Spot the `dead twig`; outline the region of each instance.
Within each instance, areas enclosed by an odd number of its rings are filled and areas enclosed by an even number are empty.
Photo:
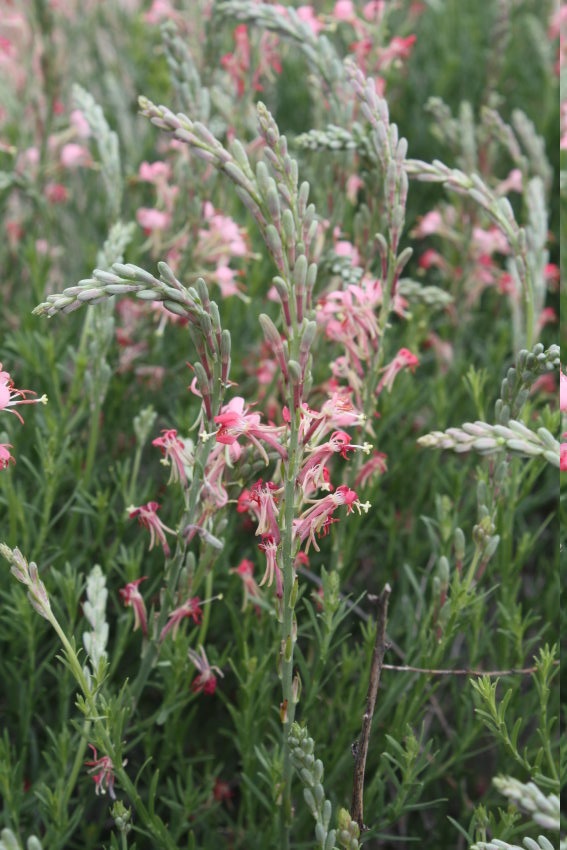
[[[355,762],[351,811],[351,818],[358,823],[360,830],[364,830],[363,815],[363,799],[365,770],[372,722],[386,647],[386,627],[388,603],[391,590],[390,584],[386,584],[377,601],[377,620],[376,637],[371,664],[369,685],[365,712],[362,719],[362,726],[355,753]]]
[[[465,668],[455,669],[438,669],[422,668],[405,665],[393,665],[383,664],[381,669],[402,672],[410,672],[420,674],[426,674],[442,676],[464,676],[481,677],[483,676],[492,677],[512,675],[529,675],[537,672],[538,668],[535,666],[524,668],[511,668],[503,670],[477,670]],[[554,661],[555,666],[559,665],[559,661]]]

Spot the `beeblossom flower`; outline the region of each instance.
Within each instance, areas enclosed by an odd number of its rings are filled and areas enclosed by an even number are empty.
[[[259,548],[265,552],[266,558],[266,569],[263,577],[259,584],[260,588],[266,583],[269,588],[275,579],[276,583],[276,596],[281,599],[283,596],[283,587],[282,574],[277,562],[277,545],[273,537],[269,534],[262,535],[262,543],[259,544]]]
[[[280,434],[280,429],[273,426],[260,425],[260,415],[256,413],[248,413],[249,409],[244,407],[244,399],[240,397],[234,397],[227,405],[223,406],[221,414],[214,417],[214,422],[220,426],[216,434],[217,442],[232,445],[242,435],[256,446],[264,459],[268,464],[268,457],[265,450],[258,440],[261,440],[277,451],[283,459],[287,458],[287,450],[278,442],[276,435]]]
[[[362,488],[366,487],[371,479],[376,475],[380,475],[387,471],[387,455],[379,451],[375,450],[371,458],[360,467],[354,482],[356,488]]]
[[[199,604],[201,600],[198,596],[189,599],[179,607],[170,613],[168,617],[168,622],[161,631],[159,638],[160,642],[165,638],[170,631],[172,631],[172,638],[175,640],[181,621],[186,618],[191,618],[196,625],[200,625],[202,616],[202,610]]]
[[[20,413],[12,408],[24,404],[47,403],[47,396],[45,395],[37,399],[28,399],[25,395],[36,395],[35,391],[16,389],[9,373],[2,370],[2,363],[0,363],[0,411],[5,410],[7,412],[15,414],[22,423],[24,421]]]
[[[124,587],[119,590],[119,592],[124,601],[125,607],[132,607],[134,614],[135,621],[133,630],[136,631],[140,626],[144,636],[147,635],[147,614],[145,604],[143,598],[140,593],[138,587],[141,582],[148,579],[148,576],[144,576],[134,581],[129,583]]]
[[[110,757],[104,756],[98,758],[96,749],[93,745],[89,744],[89,748],[93,751],[93,760],[86,761],[85,765],[91,768],[87,773],[91,774],[96,786],[95,791],[97,795],[104,794],[108,791],[109,795],[112,800],[116,800],[116,795],[114,791],[114,766]]]
[[[217,682],[217,678],[212,671],[215,671],[219,676],[224,677],[224,675],[218,666],[209,664],[205,651],[201,644],[198,653],[192,649],[188,649],[188,657],[197,669],[198,674],[193,681],[191,686],[193,693],[198,693],[202,692],[212,695],[215,691]]]
[[[414,373],[416,366],[419,366],[419,359],[407,349],[403,348],[398,351],[396,356],[388,366],[384,368],[382,377],[376,391],[378,395],[382,391],[385,386],[391,392],[395,378],[400,371],[405,368],[409,368]]]
[[[238,575],[242,582],[244,591],[243,604],[241,610],[244,611],[247,606],[248,598],[260,597],[260,590],[253,576],[254,568],[253,562],[243,557],[238,567],[228,570],[232,574]]]
[[[171,472],[169,483],[179,481],[185,486],[187,482],[187,476],[185,467],[192,465],[193,459],[189,454],[184,443],[177,436],[177,431],[173,429],[162,430],[162,436],[157,438],[152,441],[152,445],[157,447],[161,450],[163,457],[161,462],[166,466],[171,465]]]
[[[315,502],[294,521],[294,537],[298,537],[302,543],[307,539],[307,550],[312,542],[315,549],[319,551],[315,538],[315,534],[324,536],[328,533],[331,523],[339,521],[331,516],[340,505],[347,505],[347,513],[351,513],[356,506],[359,511],[368,511],[369,505],[361,505],[356,492],[350,489],[345,485],[340,485],[334,492]]]
[[[157,541],[162,546],[165,556],[170,557],[170,549],[165,536],[165,532],[175,533],[175,531],[164,524],[157,515],[157,511],[160,506],[157,502],[152,501],[142,506],[130,506],[127,510],[129,514],[130,518],[138,517],[139,524],[148,529],[150,533],[150,542],[149,551],[153,548]]]
[[[7,468],[10,462],[15,464],[15,460],[9,450],[13,448],[11,444],[0,444],[0,470]]]

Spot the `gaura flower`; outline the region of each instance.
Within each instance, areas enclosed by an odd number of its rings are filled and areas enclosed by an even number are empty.
[[[47,403],[47,396],[45,395],[37,399],[28,399],[25,395],[36,395],[35,391],[27,390],[19,390],[14,387],[14,383],[8,372],[2,370],[2,365],[0,362],[0,411],[5,410],[10,413],[15,414],[22,423],[24,421],[19,412],[11,408],[24,404]]]
[[[134,631],[141,627],[143,634],[147,636],[147,615],[144,601],[138,589],[139,584],[148,578],[148,576],[144,576],[134,581],[129,583],[118,591],[124,600],[125,606],[133,608],[135,620],[134,627]]]
[[[390,392],[396,376],[402,369],[408,367],[414,373],[415,367],[420,365],[418,358],[407,349],[402,347],[398,352],[391,363],[384,368],[382,377],[376,391],[378,395],[385,386]]]
[[[15,464],[15,460],[9,450],[13,448],[11,444],[0,444],[0,470],[7,468],[10,462]]]
[[[97,750],[93,745],[89,744],[89,748],[93,751],[93,760],[84,763],[91,768],[87,773],[91,774],[96,786],[95,791],[96,795],[105,794],[107,790],[111,799],[115,801],[116,797],[114,790],[114,768],[112,760],[107,756],[97,757]]]
[[[214,671],[223,678],[224,675],[218,666],[209,664],[205,651],[202,645],[199,648],[200,654],[191,649],[187,650],[189,658],[199,672],[193,681],[191,686],[194,693],[198,693],[202,692],[212,695],[215,691],[217,682],[217,678],[212,671]]]
[[[185,603],[173,611],[169,615],[168,622],[161,631],[159,638],[160,642],[164,639],[169,632],[172,631],[172,636],[175,640],[181,621],[185,618],[192,618],[195,625],[200,625],[202,616],[202,610],[199,604],[201,600],[198,596],[188,599]]]
[[[341,484],[334,492],[315,502],[293,523],[294,529],[294,536],[299,538],[301,542],[308,540],[307,547],[312,543],[315,549],[319,551],[315,538],[315,534],[325,536],[329,531],[330,525],[339,520],[332,518],[332,514],[341,505],[347,505],[347,513],[351,513],[355,506],[360,514],[361,511],[367,512],[370,507],[370,503],[360,504],[356,492]]]
[[[259,548],[265,552],[266,556],[266,569],[263,577],[259,585],[261,588],[266,582],[268,587],[271,586],[275,576],[276,584],[276,596],[281,599],[283,596],[283,587],[282,574],[277,562],[277,545],[271,534],[262,535],[262,543],[259,544]]]
[[[231,446],[241,435],[249,440],[260,452],[266,463],[268,463],[268,457],[265,450],[258,440],[261,440],[277,451],[283,459],[287,459],[287,451],[278,441],[276,437],[280,430],[274,426],[260,425],[260,415],[256,413],[249,413],[249,408],[244,409],[244,399],[240,397],[234,397],[227,405],[223,406],[221,414],[214,417],[214,422],[220,427],[216,435],[217,442]]]
[[[179,481],[184,485],[187,483],[187,475],[184,467],[191,465],[193,459],[190,456],[185,445],[177,436],[177,431],[174,429],[162,430],[162,436],[157,438],[152,441],[152,445],[157,447],[161,450],[163,457],[161,462],[165,465],[171,465],[171,472],[169,483]]]
[[[244,611],[247,606],[248,598],[260,597],[260,590],[253,576],[254,568],[253,562],[248,559],[244,558],[237,567],[229,570],[230,573],[238,575],[242,581],[244,591],[243,604],[241,610]]]
[[[165,536],[165,532],[175,533],[175,531],[164,524],[157,515],[157,511],[160,506],[157,502],[152,501],[142,506],[130,506],[127,510],[131,518],[138,516],[139,523],[149,530],[150,534],[150,542],[149,551],[153,548],[157,540],[162,547],[166,557],[170,557],[170,549]]]

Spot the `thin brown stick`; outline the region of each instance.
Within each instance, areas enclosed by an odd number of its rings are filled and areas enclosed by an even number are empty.
[[[376,637],[371,664],[369,685],[365,712],[362,718],[362,726],[355,753],[355,762],[351,811],[351,818],[358,823],[360,829],[364,830],[363,813],[363,801],[365,769],[371,728],[386,647],[386,627],[388,603],[391,590],[390,584],[386,584],[377,601],[377,620]]]
[[[491,677],[513,675],[528,675],[537,672],[538,668],[535,666],[524,668],[512,668],[504,670],[476,670],[464,668],[458,669],[438,669],[422,668],[405,665],[395,665],[383,664],[381,669],[402,672],[411,672],[421,674],[427,674],[445,676],[453,675],[456,676],[473,676],[480,677],[484,676]],[[558,665],[560,661],[554,661],[554,665]]]

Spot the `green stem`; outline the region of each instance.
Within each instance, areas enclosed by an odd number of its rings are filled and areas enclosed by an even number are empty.
[[[104,722],[104,718],[99,715],[94,695],[90,688],[74,648],[68,639],[54,615],[50,612],[48,618],[63,645],[69,666],[77,683],[82,691],[90,716],[87,720],[94,723],[96,734],[104,749],[105,753],[112,761],[115,776],[131,801],[141,820],[152,835],[158,842],[158,846],[167,850],[178,850],[165,826],[156,816],[152,816],[141,799],[135,787],[123,767],[120,755],[114,747]]]
[[[293,620],[294,612],[291,603],[291,597],[295,579],[293,563],[293,523],[295,508],[295,488],[298,464],[298,430],[297,415],[291,417],[291,429],[288,449],[289,455],[285,477],[284,504],[285,527],[283,533],[282,559],[283,563],[283,609],[281,639],[282,665],[283,729],[283,750],[282,803],[280,811],[280,828],[281,850],[289,850],[289,828],[291,817],[291,780],[292,768],[288,738],[290,728],[295,716],[295,704],[292,693],[293,671],[293,657],[295,642],[293,635]]]

